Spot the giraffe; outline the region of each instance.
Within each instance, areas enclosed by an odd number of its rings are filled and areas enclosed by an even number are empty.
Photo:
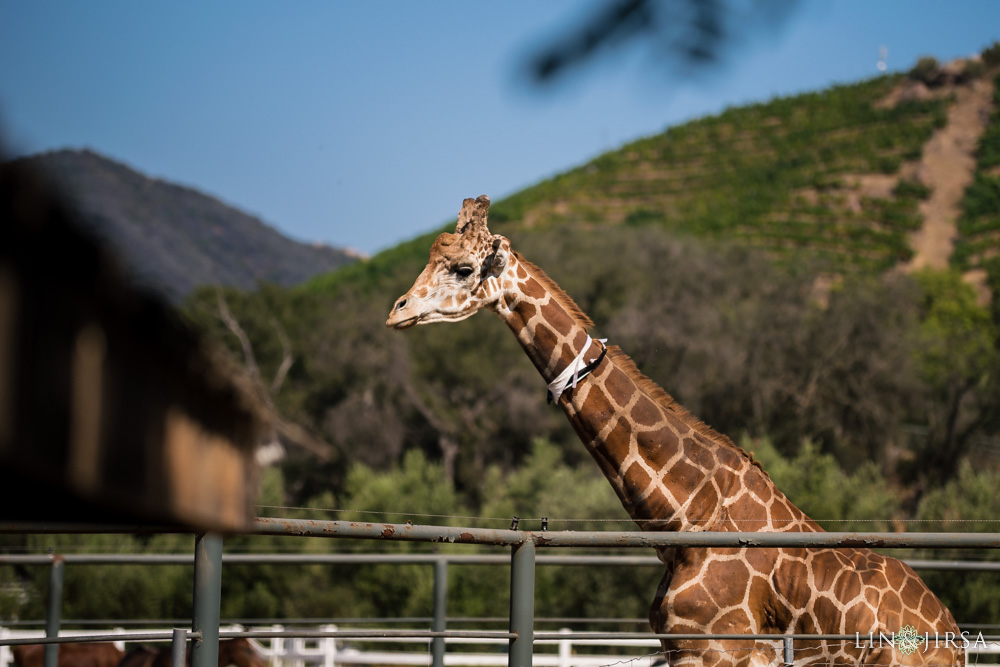
[[[644,530],[703,531],[822,531],[821,527],[786,499],[753,457],[688,412],[640,371],[623,351],[589,335],[593,323],[545,273],[511,249],[510,240],[487,230],[488,196],[464,199],[455,233],[442,233],[431,246],[429,261],[409,291],[395,302],[385,325],[399,330],[432,322],[460,322],[486,307],[505,321],[548,386],[550,400],[558,404],[632,518]],[[796,641],[795,664],[892,665],[964,665],[964,649],[952,615],[907,564],[862,548],[675,548],[657,550],[665,570],[650,610],[650,624],[655,633],[853,634],[891,637],[908,627],[935,637],[925,649],[906,654],[888,642]],[[661,640],[664,655],[669,665],[760,665],[781,663],[780,641]]]

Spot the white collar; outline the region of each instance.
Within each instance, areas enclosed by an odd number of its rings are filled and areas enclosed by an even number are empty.
[[[591,373],[595,369],[584,362],[584,357],[593,343],[593,339],[588,335],[587,340],[581,351],[576,357],[553,381],[548,384],[548,394],[550,402],[557,402],[561,396],[567,389],[576,388],[578,381]],[[597,360],[598,364],[602,360],[607,346]],[[596,339],[603,345],[607,339]]]

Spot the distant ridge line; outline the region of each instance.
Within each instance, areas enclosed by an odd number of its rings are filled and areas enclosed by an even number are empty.
[[[292,286],[359,260],[360,253],[319,243],[305,243],[289,238],[264,221],[191,186],[148,175],[88,148],[55,150],[20,158],[50,180],[80,217],[81,221],[116,252],[134,278],[177,302],[201,285],[216,285],[252,290],[262,283]]]

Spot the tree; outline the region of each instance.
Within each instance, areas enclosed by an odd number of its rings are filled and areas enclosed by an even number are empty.
[[[751,451],[778,488],[797,506],[826,529],[840,531],[885,531],[891,528],[901,509],[901,497],[888,486],[878,467],[872,462],[866,462],[849,473],[844,471],[831,454],[822,452],[814,442],[803,441],[798,451],[791,457],[783,456],[768,439],[744,439],[741,443],[744,449]]]
[[[916,278],[922,290],[921,315],[917,355],[920,372],[929,389],[922,406],[926,431],[910,466],[922,492],[952,478],[969,449],[974,435],[990,422],[1000,405],[1000,387],[997,382],[1000,365],[1000,352],[997,347],[1000,333],[987,307],[977,304],[975,291],[956,272],[927,270],[917,274]]]
[[[917,513],[922,529],[932,531],[959,530],[963,532],[994,532],[1000,512],[1000,496],[996,493],[1000,485],[1000,473],[995,465],[987,465],[985,461],[964,461],[958,466],[957,475],[942,486],[928,491],[921,501]],[[927,572],[923,577],[950,609],[960,623],[989,623],[1000,617],[1000,585],[995,572]],[[953,558],[970,559],[968,551],[951,550],[916,555],[920,557],[942,559]],[[995,561],[998,557],[995,550],[978,551],[977,557]]]

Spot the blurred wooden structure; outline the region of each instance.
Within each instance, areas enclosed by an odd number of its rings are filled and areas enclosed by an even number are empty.
[[[254,397],[160,298],[129,282],[115,258],[82,228],[42,179],[18,162],[0,163],[0,516],[1,520],[159,524],[217,531],[244,529],[252,520],[256,481],[254,451],[263,413]]]

